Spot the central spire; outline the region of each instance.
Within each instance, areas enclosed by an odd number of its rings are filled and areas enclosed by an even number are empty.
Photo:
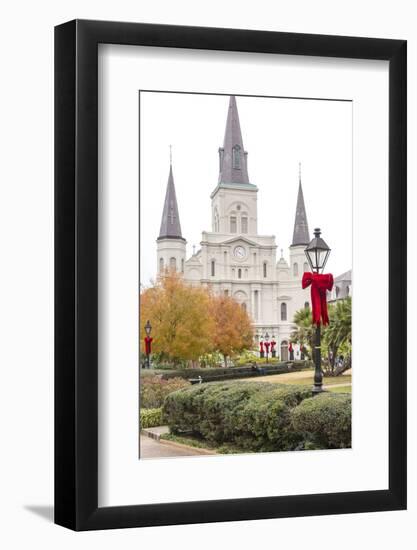
[[[306,212],[304,201],[301,179],[301,163],[299,163],[299,182],[298,193],[294,226],[293,239],[291,246],[307,245],[310,241],[307,217]]]
[[[244,149],[236,101],[235,96],[230,96],[223,148],[219,148],[219,183],[224,183],[249,184],[247,165],[247,153]]]

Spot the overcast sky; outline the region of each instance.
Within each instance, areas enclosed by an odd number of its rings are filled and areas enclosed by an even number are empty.
[[[244,146],[248,153],[248,169],[250,182],[258,186],[258,234],[276,235],[277,260],[283,247],[286,259],[293,231],[298,185],[298,162],[302,164],[302,182],[310,234],[316,226],[322,228],[322,236],[332,250],[326,270],[337,275],[351,268],[352,258],[352,103],[337,101],[246,97],[238,96],[237,101]],[[140,174],[141,284],[148,284],[156,275],[156,240],[158,236],[169,169],[169,145],[172,144],[173,170],[183,237],[187,240],[187,259],[191,254],[193,245],[199,248],[202,230],[211,231],[211,206],[210,195],[218,181],[218,149],[223,143],[229,96],[172,93],[140,92]]]

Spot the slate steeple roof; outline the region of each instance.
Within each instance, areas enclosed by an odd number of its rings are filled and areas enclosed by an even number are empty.
[[[299,166],[299,183],[296,210],[294,227],[293,238],[291,246],[307,245],[310,241],[310,237],[309,233],[308,224],[304,200],[301,179],[301,163]]]
[[[177,201],[172,168],[172,164],[170,164],[170,168],[166,192],[164,205],[161,222],[160,231],[158,239],[171,238],[176,238],[183,239],[182,235]]]
[[[219,149],[220,162],[219,179],[219,184],[223,183],[230,184],[249,184],[247,165],[247,153],[244,149],[237,107],[235,96],[230,96],[226,126],[223,147]]]

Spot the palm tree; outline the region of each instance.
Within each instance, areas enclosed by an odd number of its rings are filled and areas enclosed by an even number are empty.
[[[328,350],[328,357],[331,375],[338,375],[345,371],[350,365],[351,327],[351,298],[350,297],[338,301],[329,307],[329,315],[330,323],[324,332],[323,337],[323,341]],[[335,364],[336,358],[341,347],[347,347],[348,352],[348,356],[344,362],[343,367],[335,369]]]
[[[313,343],[314,333],[314,328],[312,324],[312,316],[310,308],[304,308],[297,311],[294,315],[293,321],[297,328],[296,328],[291,335],[291,342],[297,342],[306,350],[306,354],[310,359],[312,356]]]

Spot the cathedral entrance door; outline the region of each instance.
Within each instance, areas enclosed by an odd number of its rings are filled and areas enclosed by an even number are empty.
[[[285,340],[281,342],[281,361],[288,361],[288,341],[285,341]]]

